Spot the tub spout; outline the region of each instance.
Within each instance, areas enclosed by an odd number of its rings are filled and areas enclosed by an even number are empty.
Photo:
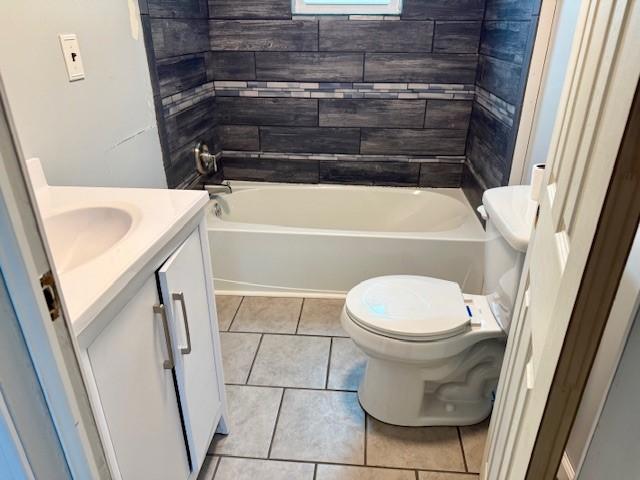
[[[210,198],[217,196],[222,193],[232,194],[232,188],[230,184],[226,183],[222,183],[220,184],[212,184],[204,185],[204,189],[209,193]]]

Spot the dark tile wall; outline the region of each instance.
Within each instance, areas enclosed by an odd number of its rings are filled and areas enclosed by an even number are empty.
[[[507,183],[540,0],[435,0],[405,0],[401,17],[292,16],[290,0],[140,0],[142,17],[168,185],[181,186],[194,175],[192,148],[195,140],[206,140],[214,151],[221,152],[225,178],[270,181],[347,183],[379,185],[463,186],[472,198],[480,197],[482,189]]]
[[[484,4],[484,0],[405,0],[405,13],[400,17],[350,17],[292,16],[290,0],[209,0],[210,40],[209,74],[216,83],[216,107],[225,178],[240,179],[398,185],[460,186],[467,132],[470,121]],[[467,96],[452,93],[466,88]]]
[[[476,81],[476,98],[473,103],[466,153],[468,168],[463,181],[463,186],[477,204],[479,193],[484,189],[504,185],[508,183],[531,53],[537,27],[540,0],[486,0],[486,10],[483,23]]]
[[[140,8],[154,96],[159,133],[168,185],[172,187],[178,186],[194,175],[194,166],[192,150],[195,141],[202,139],[208,142],[212,148],[216,148],[214,87],[212,81],[212,73],[209,67],[209,16],[207,0],[140,0]]]

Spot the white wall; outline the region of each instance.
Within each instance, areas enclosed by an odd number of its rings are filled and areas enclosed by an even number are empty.
[[[601,415],[581,470],[578,475],[578,480],[627,479],[639,479],[640,465],[640,377],[637,372],[640,364],[640,312],[636,318]]]
[[[621,357],[632,324],[640,303],[640,230],[636,235],[616,295],[587,384],[566,448],[567,459],[570,463],[573,470],[578,470],[582,462],[592,434],[604,403],[615,372]]]
[[[541,98],[535,118],[531,136],[531,144],[528,149],[525,168],[523,175],[524,183],[530,183],[531,169],[534,164],[546,162],[556,117],[557,109],[559,105],[574,37],[575,29],[581,6],[581,2],[572,0],[558,0],[556,9],[558,17],[550,43],[550,48],[539,98]]]
[[[136,0],[6,0],[0,2],[0,71],[11,114],[15,123],[20,147],[25,157],[40,156],[49,183],[57,185],[123,186],[165,187],[166,183],[154,110],[153,99],[139,14]],[[58,33],[77,33],[87,78],[73,83],[68,81],[58,38]]]

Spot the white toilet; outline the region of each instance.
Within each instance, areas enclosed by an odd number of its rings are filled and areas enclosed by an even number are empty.
[[[468,425],[480,422],[490,414],[501,365],[523,261],[535,215],[537,204],[530,199],[530,186],[513,186],[487,190],[482,199],[488,217],[485,262],[484,295],[464,295],[457,283],[429,277],[398,275],[371,278],[355,286],[347,295],[341,318],[341,324],[356,344],[368,357],[366,372],[358,390],[361,406],[374,418],[387,423],[406,426],[449,425]]]

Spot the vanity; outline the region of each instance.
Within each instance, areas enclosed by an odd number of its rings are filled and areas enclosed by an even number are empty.
[[[219,336],[204,210],[209,199],[206,192],[115,188],[61,187],[48,186],[37,159],[29,160],[29,171],[42,217],[68,319],[74,334],[93,412],[113,477],[126,480],[149,479],[183,480],[196,478],[215,432],[226,433],[228,425]]]

